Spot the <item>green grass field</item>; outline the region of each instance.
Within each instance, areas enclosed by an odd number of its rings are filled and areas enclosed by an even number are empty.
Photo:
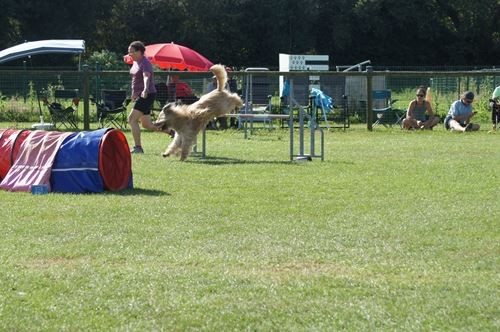
[[[442,128],[424,132],[407,132],[377,128],[369,133],[364,127],[326,132],[325,161],[289,162],[288,131],[259,131],[245,141],[242,131],[208,132],[207,159],[192,156],[185,163],[159,156],[170,140],[159,133],[143,133],[145,155],[133,155],[134,189],[116,193],[81,195],[60,194],[36,195],[0,191],[1,230],[3,235],[0,242],[0,331],[67,330],[216,330],[437,330],[498,331],[500,327],[499,275],[500,239],[500,135],[486,133],[490,126],[478,133],[446,133]]]

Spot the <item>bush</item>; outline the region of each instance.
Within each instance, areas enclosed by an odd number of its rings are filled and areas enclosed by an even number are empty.
[[[94,52],[88,59],[88,63],[91,67],[96,66],[98,70],[128,70],[127,65],[123,61],[122,57],[115,53],[107,50],[103,50],[99,52],[98,51]]]

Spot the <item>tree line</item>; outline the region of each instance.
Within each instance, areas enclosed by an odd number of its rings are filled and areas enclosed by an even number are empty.
[[[121,56],[126,53],[127,47],[132,40],[141,40],[148,44],[172,41],[193,48],[214,62],[218,62],[237,67],[262,66],[278,68],[278,53],[299,54],[329,54],[331,65],[347,65],[370,59],[373,64],[391,66],[497,65],[500,57],[500,2],[496,0],[427,0],[413,1],[389,0],[152,0],[2,0],[3,6],[0,16],[0,42],[2,49],[27,41],[46,39],[85,39],[86,57],[97,51],[107,50]]]

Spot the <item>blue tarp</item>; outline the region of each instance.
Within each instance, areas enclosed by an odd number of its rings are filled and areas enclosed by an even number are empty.
[[[331,111],[333,109],[334,105],[333,99],[329,96],[325,94],[320,90],[315,88],[311,88],[311,94],[314,98],[315,104],[323,109],[324,113],[327,112]]]

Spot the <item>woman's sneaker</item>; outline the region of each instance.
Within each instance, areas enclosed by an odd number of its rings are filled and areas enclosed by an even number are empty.
[[[143,149],[141,148],[143,147],[138,146],[134,146],[130,151],[130,153],[134,153],[135,154],[140,153],[144,153]]]

